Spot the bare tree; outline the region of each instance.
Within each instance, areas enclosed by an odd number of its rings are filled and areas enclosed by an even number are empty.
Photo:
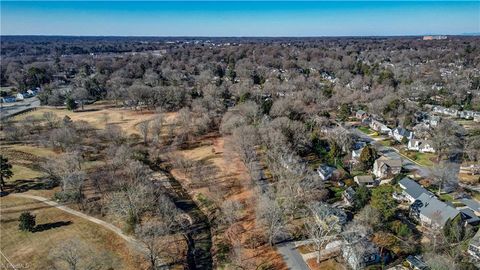
[[[268,243],[273,246],[276,242],[284,237],[286,233],[282,210],[277,202],[266,195],[262,194],[257,201],[256,216],[259,224],[262,225],[268,239]]]
[[[157,115],[155,118],[152,122],[151,128],[151,132],[153,136],[153,141],[156,143],[160,143],[164,124],[164,119],[162,114]]]
[[[165,260],[169,260],[169,263],[177,261],[179,258],[179,245],[178,241],[172,233],[174,232],[173,224],[169,224],[162,222],[151,221],[138,226],[135,231],[135,234],[140,241],[145,246],[147,251],[146,256],[150,264],[149,269],[153,270],[160,269],[166,263]]]
[[[77,238],[73,238],[62,243],[50,251],[49,257],[55,269],[82,270],[90,270],[111,269],[112,265],[108,264],[111,260],[110,256],[89,246],[84,242]]]
[[[47,123],[47,126],[51,129],[52,129],[58,126],[60,122],[60,118],[54,113],[49,111],[43,113],[43,117]]]
[[[431,171],[432,178],[434,183],[438,186],[438,196],[440,196],[442,190],[450,191],[456,188],[458,184],[458,169],[459,171],[458,165],[446,161],[442,161],[441,163],[435,164]]]
[[[319,204],[314,204],[309,207],[313,217],[313,221],[309,221],[305,223],[305,227],[307,228],[307,232],[314,245],[315,249],[317,253],[317,263],[319,263],[321,258],[321,251],[325,248],[326,244],[336,238],[337,234],[340,232],[341,228],[338,217],[332,213],[330,206],[322,203],[317,203]]]
[[[144,121],[138,124],[138,128],[140,133],[143,137],[144,144],[147,145],[148,135],[149,133],[150,121]]]

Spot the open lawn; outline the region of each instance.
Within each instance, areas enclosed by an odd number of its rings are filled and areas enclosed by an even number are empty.
[[[51,264],[50,251],[66,240],[76,238],[98,252],[91,255],[102,255],[109,259],[108,264],[114,269],[137,269],[138,265],[142,265],[142,260],[127,246],[125,241],[117,236],[113,233],[91,222],[69,214],[40,202],[28,199],[8,196],[0,198],[0,208],[1,214],[0,225],[1,229],[0,240],[0,248],[5,255],[13,264],[24,265],[28,266],[28,269],[48,269]],[[23,211],[29,211],[36,216],[37,227],[35,232],[23,232],[18,229],[18,218]],[[83,259],[88,260],[92,259],[91,256]]]
[[[58,108],[47,106],[43,106],[34,111],[14,117],[17,121],[25,119],[28,116],[42,118],[45,112],[52,112],[62,119],[63,117],[68,116],[74,121],[82,120],[87,122],[95,128],[100,129],[104,129],[107,124],[117,124],[128,134],[139,133],[137,126],[139,123],[147,120],[151,120],[154,116],[154,112],[149,110],[134,110],[115,107],[112,104],[103,102],[98,104],[86,105],[83,110],[71,111],[64,108]],[[168,125],[175,117],[176,113],[165,113],[165,121]]]
[[[13,176],[9,179],[7,179],[7,183],[11,183],[15,182],[19,180],[33,180],[44,176],[44,173],[40,170],[39,165],[42,161],[49,157],[53,157],[57,154],[50,149],[38,146],[32,145],[15,144],[13,145],[9,145],[1,146],[0,149],[1,153],[8,158],[10,163],[12,164],[12,168]]]
[[[337,258],[340,258],[338,257],[336,258],[323,261],[319,263],[316,262],[316,258],[314,258],[307,260],[308,267],[312,270],[345,270],[347,269],[344,264],[344,262],[339,262]]]
[[[371,134],[373,134],[375,131],[367,127],[361,126],[359,126],[358,129],[359,130],[364,133],[368,135]]]
[[[433,153],[423,153],[412,151],[407,151],[401,150],[401,154],[405,155],[406,156],[412,160],[418,163],[423,166],[427,167],[431,167],[434,165],[434,161],[436,157],[437,156]]]

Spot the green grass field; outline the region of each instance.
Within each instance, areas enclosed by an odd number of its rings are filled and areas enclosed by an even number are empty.
[[[374,131],[367,127],[361,126],[357,128],[359,129],[357,130],[359,130],[364,133],[368,135],[369,134],[371,134],[375,132],[376,131]]]

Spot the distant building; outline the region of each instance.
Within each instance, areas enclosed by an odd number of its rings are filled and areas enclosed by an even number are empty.
[[[24,100],[25,97],[24,96],[22,93],[18,93],[16,96],[16,101],[20,101]]]
[[[373,167],[373,172],[375,176],[379,178],[383,178],[392,177],[400,173],[402,168],[402,160],[400,159],[394,159],[384,156],[383,156],[375,160]]]
[[[447,36],[443,35],[429,35],[427,36],[423,36],[423,40],[427,41],[428,40],[446,40],[447,38]]]

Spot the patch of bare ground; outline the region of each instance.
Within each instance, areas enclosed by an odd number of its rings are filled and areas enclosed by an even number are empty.
[[[242,258],[243,263],[250,265],[261,265],[267,263],[275,269],[287,269],[281,257],[274,248],[266,244],[253,247],[251,242],[255,242],[255,238],[259,233],[255,225],[255,197],[249,174],[243,163],[235,152],[229,147],[224,147],[229,138],[224,138],[220,136],[209,136],[196,143],[194,148],[183,150],[179,150],[175,153],[180,155],[184,158],[193,161],[204,161],[207,166],[213,167],[208,171],[213,173],[209,176],[209,186],[205,187],[197,187],[192,179],[180,170],[176,169],[172,170],[172,174],[187,187],[192,196],[200,206],[202,201],[198,201],[199,195],[218,202],[229,201],[237,201],[242,203],[244,207],[242,218],[237,222],[225,230],[213,233],[213,237],[214,249],[225,241],[240,243]],[[224,191],[225,195],[220,198],[218,197],[219,189]],[[207,208],[202,210],[209,211]]]

